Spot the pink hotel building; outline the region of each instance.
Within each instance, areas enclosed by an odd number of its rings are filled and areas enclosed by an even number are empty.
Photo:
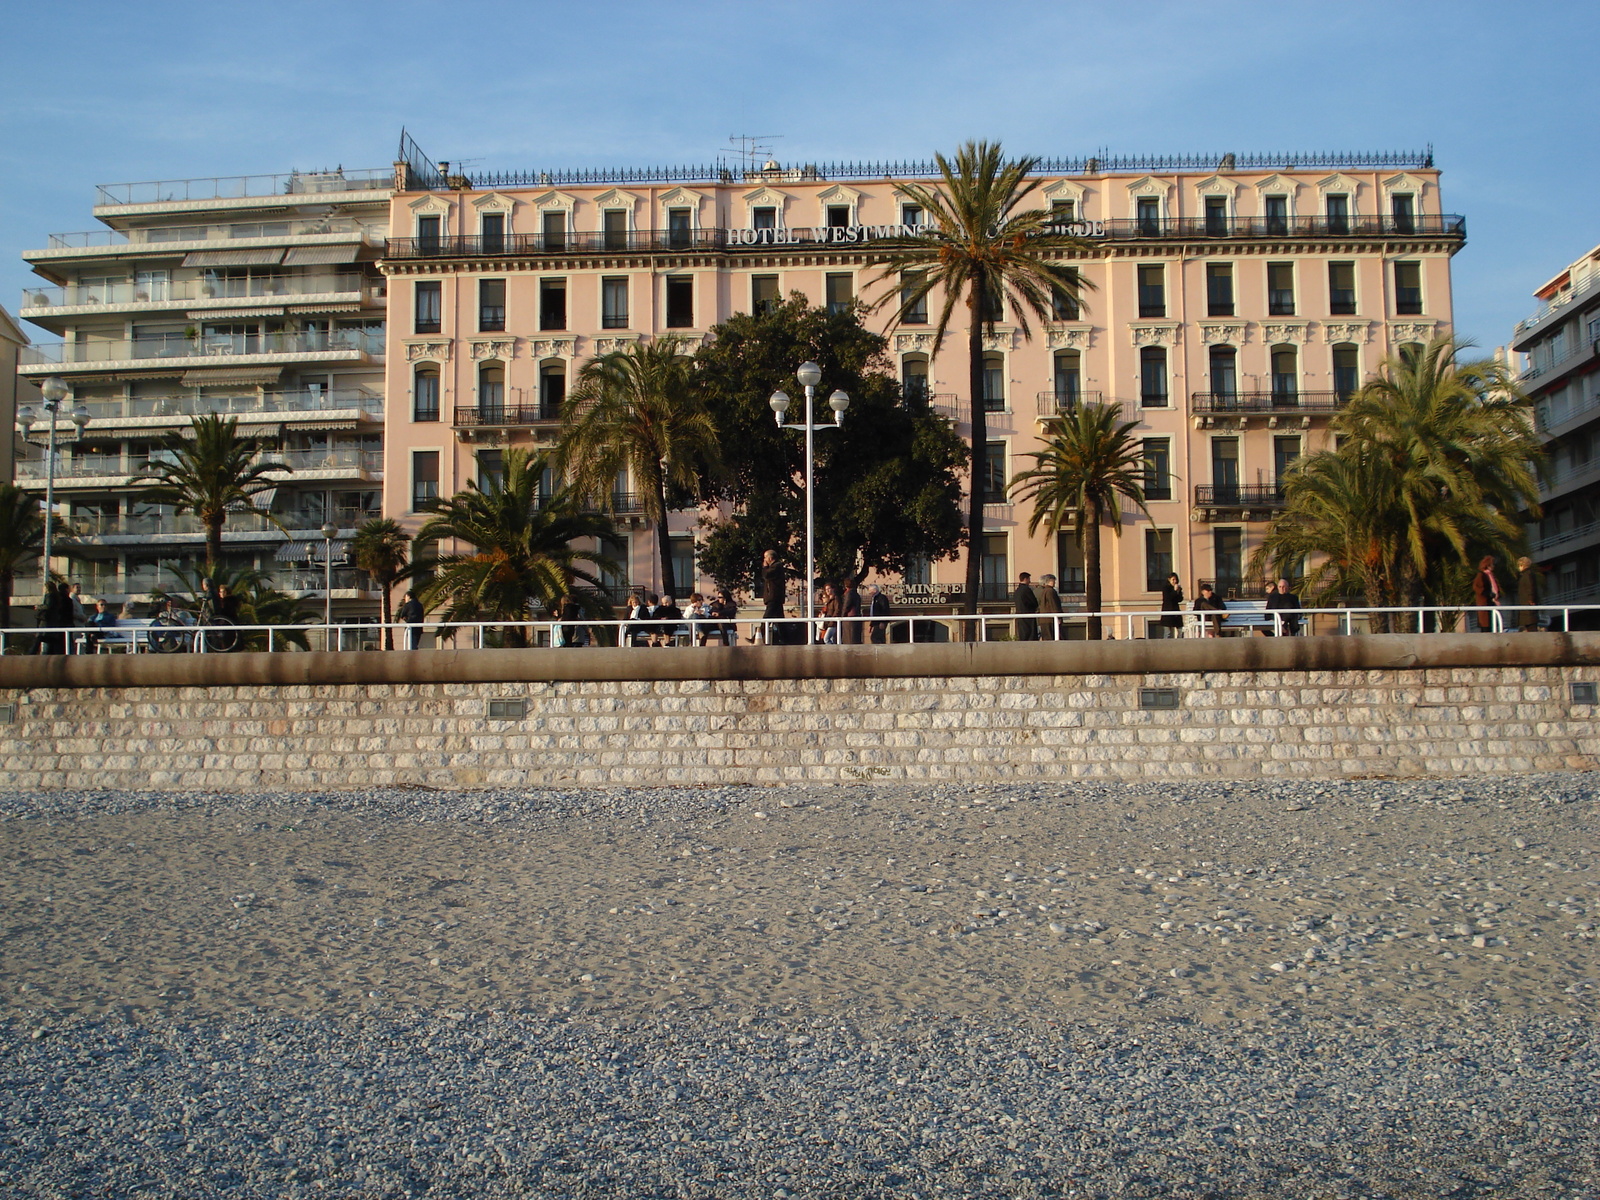
[[[1246,577],[1249,557],[1280,504],[1278,481],[1296,456],[1330,445],[1329,418],[1387,354],[1451,326],[1450,257],[1464,244],[1464,220],[1443,213],[1438,174],[1429,155],[1047,162],[1034,197],[1088,241],[1073,263],[1091,287],[1026,340],[1009,312],[984,343],[988,439],[978,458],[988,479],[1030,468],[1044,421],[1064,407],[1085,400],[1117,404],[1147,449],[1150,518],[1126,513],[1120,538],[1105,537],[1107,607],[1154,610],[1162,577],[1176,570],[1192,595],[1202,579],[1243,597],[1261,585]],[[398,167],[382,269],[388,280],[384,511],[416,527],[421,503],[494,469],[505,446],[550,444],[561,430],[556,409],[586,358],[667,333],[697,341],[722,319],[799,291],[821,305],[868,297],[879,257],[873,243],[923,219],[899,184],[931,180],[930,164],[766,167],[750,171],[638,170],[470,178],[441,170],[414,151]],[[1001,602],[1019,571],[1056,573],[1069,600],[1082,589],[1082,555],[1070,538],[1029,537],[1023,506],[991,504],[982,552],[986,601]],[[892,325],[886,313],[868,318],[886,336],[910,403],[924,398],[966,430],[966,339],[952,336],[936,356],[927,320]],[[637,584],[653,581],[652,537],[637,527],[620,550]],[[682,565],[689,566],[699,513],[683,512],[670,520]],[[961,590],[962,563],[937,561],[919,581]]]

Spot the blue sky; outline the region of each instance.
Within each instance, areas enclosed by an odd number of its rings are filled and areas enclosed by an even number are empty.
[[[1524,4],[1424,0],[1194,3],[882,2],[607,4],[318,0],[109,3],[59,0],[54,6],[7,4],[0,53],[0,303],[14,312],[29,275],[17,255],[54,232],[89,229],[95,183],[389,164],[403,124],[432,156],[487,169],[712,162],[731,134],[771,134],[780,161],[922,157],[974,137],[1000,138],[1010,151],[1043,154],[1410,150],[1433,144],[1448,211],[1467,215],[1469,243],[1455,261],[1457,331],[1491,348],[1534,306],[1531,290],[1600,240],[1600,81],[1591,64],[1600,36],[1600,4],[1559,1]]]

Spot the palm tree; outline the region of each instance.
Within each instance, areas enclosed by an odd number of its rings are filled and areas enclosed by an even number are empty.
[[[16,572],[33,565],[42,549],[43,533],[43,519],[38,498],[12,483],[0,483],[0,628],[9,628],[11,624],[11,602]]]
[[[257,513],[281,529],[281,524],[266,510],[256,508],[252,498],[275,490],[284,474],[293,473],[288,465],[258,461],[260,445],[256,440],[237,436],[237,418],[205,415],[191,419],[191,436],[175,433],[167,435],[163,449],[167,457],[145,463],[145,472],[131,481],[152,483],[141,495],[150,503],[170,505],[178,515],[191,510],[205,527],[205,560],[208,573],[214,572],[221,553],[222,531],[231,513]]]
[[[393,650],[392,607],[391,588],[408,566],[410,539],[397,522],[388,518],[375,518],[366,522],[357,529],[351,547],[356,568],[366,572],[381,592],[381,608],[385,647]]]
[[[717,428],[692,383],[692,360],[680,352],[681,339],[667,337],[648,344],[638,343],[587,361],[579,371],[577,385],[564,403],[563,418],[567,427],[553,460],[558,473],[570,477],[577,495],[593,498],[605,512],[614,510],[617,477],[625,471],[637,488],[645,517],[655,527],[664,595],[676,593],[667,520],[669,492],[683,493],[696,487],[702,469],[718,469]]]
[[[1022,207],[1039,183],[1029,177],[1039,163],[1035,157],[1007,160],[998,143],[968,142],[951,162],[941,154],[934,156],[942,178],[936,188],[908,182],[899,186],[906,199],[919,206],[934,229],[927,235],[902,239],[889,255],[876,282],[890,285],[878,306],[897,300],[895,323],[901,322],[937,289],[943,296],[935,331],[934,354],[938,354],[958,303],[966,306],[973,472],[969,498],[966,612],[976,614],[980,593],[985,501],[981,472],[987,438],[983,354],[985,333],[991,333],[1007,301],[1024,337],[1032,339],[1028,313],[1049,321],[1060,296],[1075,299],[1086,284],[1061,258],[1086,246],[1082,240],[1060,232],[1049,209]]]
[[[600,587],[598,577],[577,564],[586,562],[601,570],[617,570],[617,565],[596,551],[573,549],[574,541],[606,538],[614,532],[611,521],[599,513],[582,511],[575,490],[567,488],[542,498],[539,486],[547,461],[518,447],[506,451],[503,474],[481,487],[469,482],[467,490],[431,503],[431,515],[416,537],[421,545],[449,539],[472,546],[471,551],[420,560],[416,566],[436,573],[419,597],[426,609],[445,605],[444,621],[523,621],[532,599],[549,608],[557,597],[570,592],[575,579]],[[525,630],[513,628],[505,634],[508,645],[526,646]]]
[[[1010,485],[1020,499],[1032,500],[1033,510],[1028,527],[1031,536],[1042,524],[1050,537],[1069,526],[1085,554],[1086,606],[1091,615],[1099,613],[1102,605],[1100,526],[1107,522],[1118,537],[1121,531],[1121,498],[1127,498],[1149,517],[1143,494],[1145,459],[1142,445],[1131,436],[1138,422],[1118,422],[1118,409],[1112,405],[1084,404],[1049,421],[1044,428],[1044,449],[1034,453],[1035,469],[1018,474]],[[1087,638],[1098,641],[1102,633],[1099,616],[1089,617]]]

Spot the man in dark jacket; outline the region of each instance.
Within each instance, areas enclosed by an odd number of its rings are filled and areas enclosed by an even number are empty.
[[[846,582],[842,596],[840,616],[844,618],[858,618],[862,616],[862,607],[861,596],[854,583]],[[862,643],[863,624],[856,620],[845,620],[840,623],[840,643],[857,645]]]
[[[1038,639],[1037,622],[1032,615],[1039,611],[1039,603],[1037,594],[1032,586],[1030,573],[1023,572],[1019,574],[1019,581],[1013,596],[1014,611],[1019,614],[1030,614],[1026,617],[1020,617],[1014,623],[1014,638],[1018,641],[1032,641]]]
[[[420,647],[421,627],[425,614],[416,591],[413,589],[408,591],[397,615],[399,620],[407,626],[406,635],[406,648],[411,651]]]
[[[891,614],[890,603],[876,584],[868,584],[866,590],[866,604],[864,615],[872,619],[868,625],[871,644],[885,644],[889,639],[889,627],[886,618]]]
[[[1289,583],[1287,579],[1280,578],[1277,582],[1275,588],[1268,593],[1265,607],[1268,614],[1277,613],[1285,636],[1299,636],[1301,624],[1300,612],[1302,607],[1300,597],[1289,590]],[[1264,630],[1269,636],[1276,631],[1270,627]]]

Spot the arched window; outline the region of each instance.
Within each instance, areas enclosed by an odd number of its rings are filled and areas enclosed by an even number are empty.
[[[440,420],[440,376],[438,368],[430,364],[417,367],[414,373],[413,388],[413,420],[417,422],[436,422]]]
[[[1348,399],[1360,387],[1360,371],[1358,346],[1350,343],[1340,343],[1332,346],[1332,375],[1334,390],[1340,400]]]
[[[567,371],[565,363],[559,360],[551,360],[541,364],[539,376],[539,419],[544,420],[557,420],[566,397],[567,387]]]
[[[1271,348],[1271,386],[1273,405],[1298,405],[1298,354],[1294,345],[1278,345]]]
[[[1213,345],[1209,352],[1209,382],[1214,401],[1225,406],[1237,399],[1237,352],[1235,347],[1223,345]]]
[[[1003,411],[1006,407],[1005,384],[1005,368],[1003,355],[989,354],[983,358],[983,398],[986,411]]]
[[[1081,353],[1076,350],[1060,350],[1054,356],[1054,406],[1057,411],[1067,411],[1076,407],[1081,397]]]
[[[929,384],[929,365],[927,356],[920,354],[909,354],[902,357],[902,381],[903,395],[908,402],[926,403],[930,395]]]
[[[499,362],[489,362],[480,367],[478,374],[478,416],[481,424],[502,424],[505,419],[505,369]]]

